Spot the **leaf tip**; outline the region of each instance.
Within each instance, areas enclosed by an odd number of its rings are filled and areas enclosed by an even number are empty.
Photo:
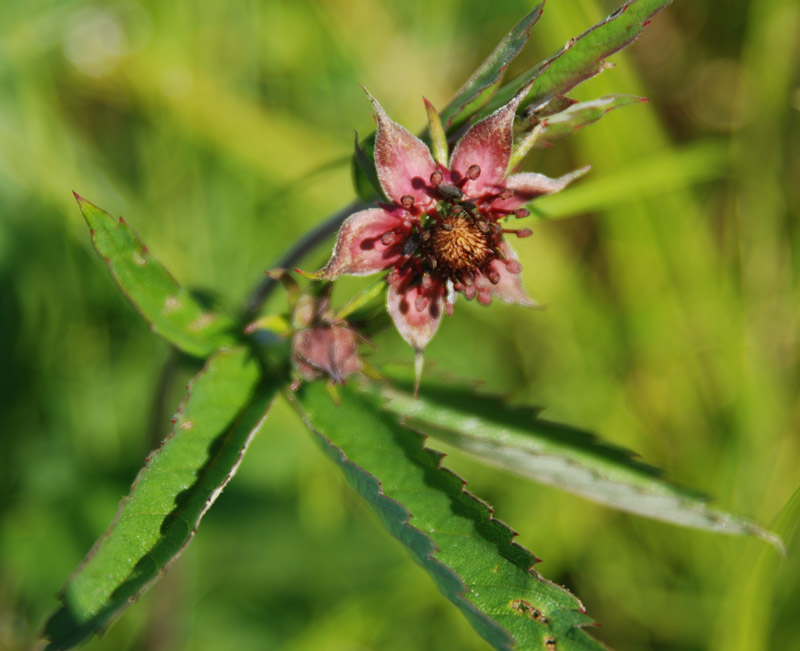
[[[304,278],[311,280],[323,280],[324,276],[323,270],[318,271],[314,272],[309,272],[296,268],[294,271]]]
[[[759,527],[755,527],[752,531],[754,535],[768,543],[785,559],[789,556],[784,542],[780,535],[770,530]]]

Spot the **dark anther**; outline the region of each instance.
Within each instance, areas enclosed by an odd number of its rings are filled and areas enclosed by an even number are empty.
[[[401,199],[401,205],[407,210],[411,209],[414,205],[415,201],[414,197],[410,195],[404,195]]]
[[[479,177],[481,173],[481,169],[479,165],[473,163],[467,170],[466,175],[470,180],[475,180]]]
[[[530,215],[530,211],[526,209],[522,208],[518,209],[514,212],[516,218],[518,218],[518,219],[527,217]]]
[[[436,186],[439,193],[443,198],[448,199],[460,199],[463,195],[462,191],[454,185],[449,183],[440,183],[436,185]]]
[[[437,186],[443,182],[444,178],[443,174],[440,170],[436,170],[431,174],[430,181],[433,186]]]
[[[380,239],[383,244],[387,246],[391,245],[395,241],[396,235],[394,231],[388,231],[382,235]]]
[[[517,237],[520,238],[524,238],[528,237],[532,235],[532,230],[527,228],[525,228],[517,231],[516,232]]]
[[[420,237],[416,232],[406,239],[403,248],[403,255],[411,255],[418,248],[420,241]]]
[[[503,200],[505,200],[509,199],[515,195],[514,190],[509,188],[506,188],[500,193],[499,198]]]

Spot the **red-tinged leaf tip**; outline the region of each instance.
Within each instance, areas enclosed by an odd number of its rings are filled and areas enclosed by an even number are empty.
[[[321,271],[313,272],[307,272],[296,267],[295,272],[303,277],[310,280],[319,280],[323,278],[323,274]]]
[[[86,201],[83,197],[73,190],[72,192],[73,192],[74,197],[79,204],[80,204]]]

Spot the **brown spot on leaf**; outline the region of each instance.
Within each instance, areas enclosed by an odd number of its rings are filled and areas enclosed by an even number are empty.
[[[171,295],[166,297],[163,310],[164,314],[168,314],[178,309],[181,305],[181,300],[175,296]]]
[[[509,601],[509,606],[519,614],[528,616],[532,619],[545,625],[549,625],[549,619],[538,609],[531,605],[528,601],[520,599]]]
[[[205,328],[211,324],[216,318],[213,313],[206,312],[202,314],[194,321],[188,326],[190,330],[195,331],[201,330]]]

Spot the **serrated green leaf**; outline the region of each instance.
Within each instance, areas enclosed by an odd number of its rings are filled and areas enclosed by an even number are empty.
[[[401,426],[391,414],[381,410],[382,397],[360,393],[349,385],[342,388],[335,405],[322,383],[311,383],[289,397],[327,455],[340,467],[353,488],[364,498],[386,528],[406,546],[416,561],[429,573],[443,594],[460,609],[477,632],[496,649],[534,649],[544,651],[598,650],[605,648],[586,634],[582,628],[591,622],[576,597],[541,577],[531,568],[537,560],[532,554],[512,541],[514,533],[505,525],[492,517],[492,509],[465,490],[464,481],[440,465],[442,455],[426,447],[422,435]]]
[[[388,385],[372,385],[365,390],[386,398],[385,409],[400,416],[410,425],[476,456],[483,461],[547,485],[551,485],[592,500],[631,513],[684,526],[728,534],[757,536],[781,549],[783,544],[778,536],[749,520],[711,507],[704,496],[677,486],[663,479],[660,470],[636,460],[632,452],[601,442],[591,433],[538,418],[536,410],[524,407],[511,407],[500,398],[466,392],[454,388],[427,384],[418,399],[410,393]]]
[[[521,126],[523,135],[516,138],[509,167],[512,168],[521,161],[530,150],[551,146],[554,140],[570,135],[589,124],[597,121],[612,110],[649,101],[644,98],[628,95],[608,95],[598,99],[574,104],[559,112],[542,117],[534,113],[524,116]]]
[[[543,8],[543,3],[536,7],[508,32],[493,51],[473,74],[441,113],[440,118],[447,132],[456,129],[484,106],[488,102],[499,87],[508,65],[520,52],[527,42],[532,28],[540,18]]]
[[[92,242],[97,252],[106,263],[114,279],[133,305],[150,324],[153,330],[181,350],[191,355],[205,357],[221,347],[235,342],[233,321],[227,316],[207,310],[190,292],[180,286],[164,267],[151,255],[138,237],[121,217],[118,222],[108,213],[76,194],[76,199],[91,231]]]
[[[259,365],[245,348],[223,349],[210,358],[204,368],[190,383],[187,396],[179,408],[173,430],[159,449],[151,454],[133,484],[130,493],[121,503],[114,521],[70,579],[61,596],[63,607],[52,616],[46,625],[45,634],[50,641],[48,649],[67,649],[106,627],[144,590],[160,576],[190,542],[203,516],[236,472],[247,446],[260,427],[278,388],[276,380],[259,385],[261,374]]]
[[[480,115],[486,115],[508,102],[522,87],[535,80],[521,107],[533,106],[541,110],[551,101],[556,101],[580,83],[602,72],[606,67],[605,58],[624,48],[639,36],[655,14],[671,3],[671,0],[629,0],[606,18],[576,38],[570,40],[564,48],[530,69],[500,89]]]

